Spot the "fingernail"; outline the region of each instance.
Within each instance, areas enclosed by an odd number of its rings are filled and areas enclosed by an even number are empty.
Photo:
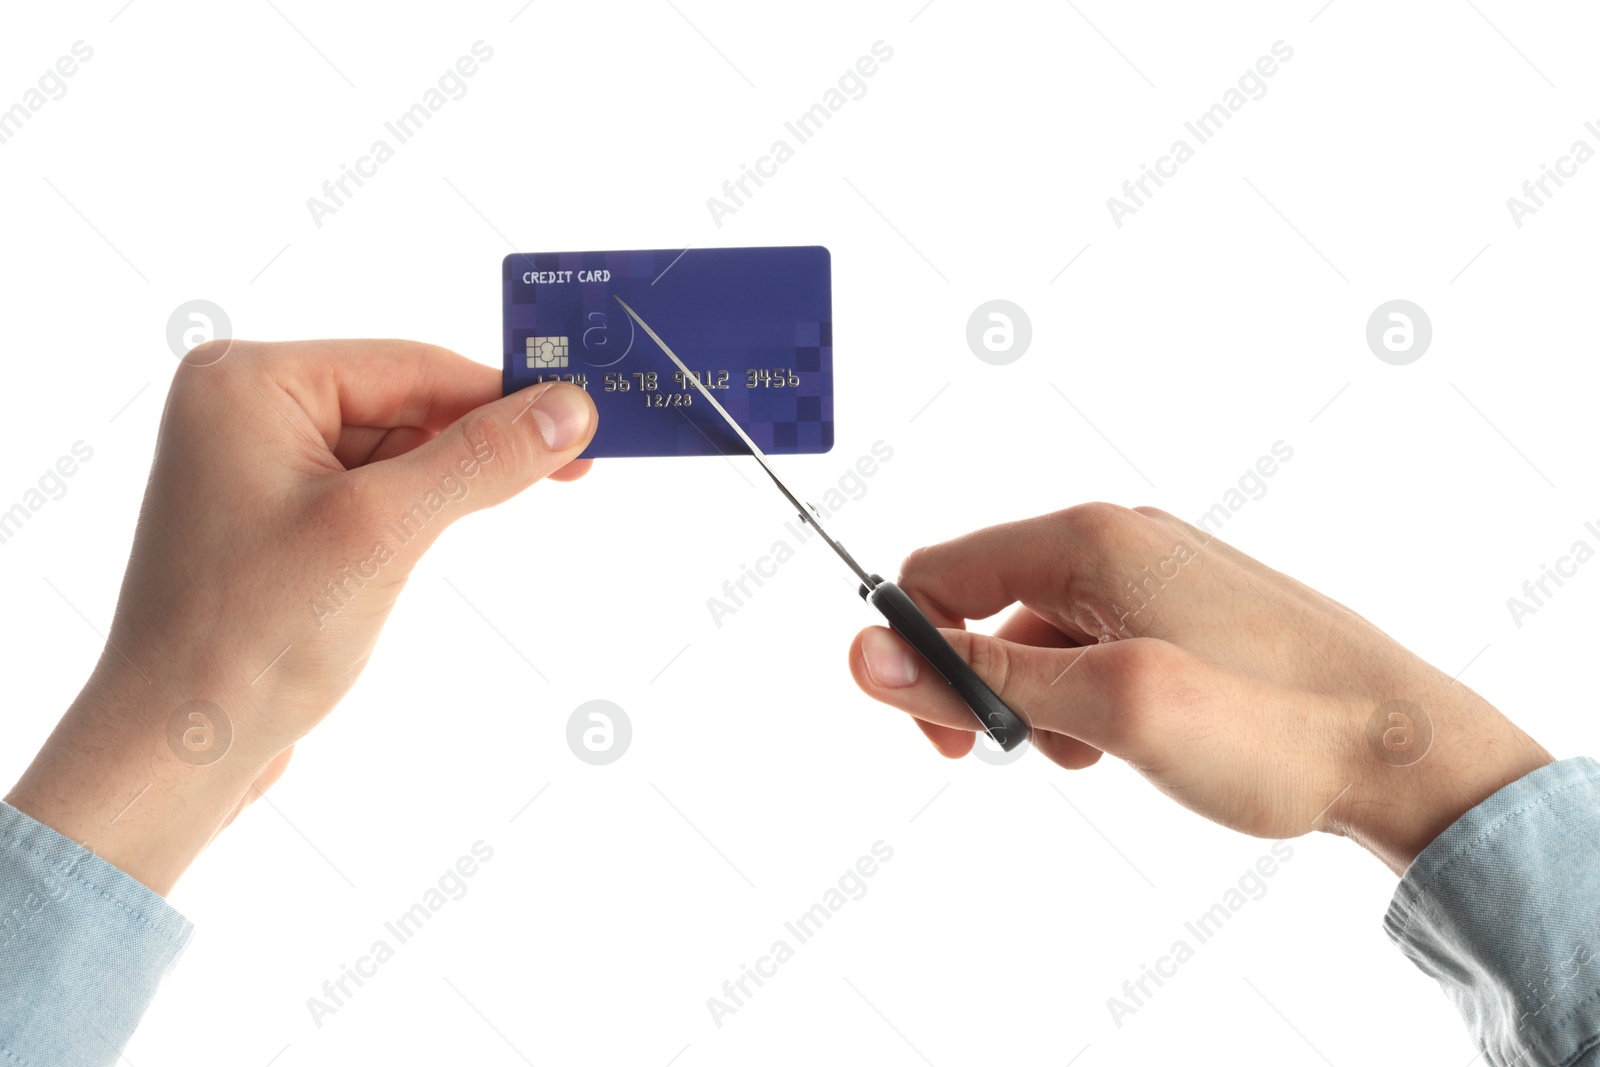
[[[577,387],[559,383],[545,390],[532,403],[530,412],[548,449],[552,451],[564,451],[582,438],[588,431],[593,411],[588,400]]]
[[[919,667],[915,654],[896,636],[889,630],[874,628],[865,632],[862,644],[864,658],[867,671],[872,681],[882,688],[902,688],[913,684],[917,679]]]

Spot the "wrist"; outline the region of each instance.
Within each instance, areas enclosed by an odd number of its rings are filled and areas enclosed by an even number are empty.
[[[277,752],[262,751],[236,729],[234,720],[216,702],[190,696],[127,668],[102,663],[5,800],[13,807],[88,848],[163,896],[247,798],[254,783]]]
[[[1476,707],[1436,729],[1430,748],[1414,763],[1397,765],[1367,753],[1352,778],[1355,783],[1338,830],[1368,850],[1401,876],[1419,854],[1461,817],[1500,790],[1537,769],[1553,762],[1555,757],[1485,702]]]

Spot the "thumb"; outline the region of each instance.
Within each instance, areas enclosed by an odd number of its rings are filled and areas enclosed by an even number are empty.
[[[1053,648],[1021,644],[960,629],[940,629],[955,650],[994,691],[1034,729],[1066,735],[1123,759],[1137,758],[1141,738],[1160,703],[1159,693],[1185,667],[1186,654],[1175,646],[1154,639],[1136,638],[1075,648]],[[872,626],[859,634],[851,650],[851,668],[858,685],[870,696],[930,722],[958,729],[978,731],[978,719],[939,674],[892,630]]]
[[[543,383],[470,410],[430,440],[401,455],[368,466],[378,476],[376,488],[389,514],[412,518],[418,529],[435,534],[464,514],[501,503],[573,460],[590,443],[597,425],[597,410],[586,390],[568,383]]]

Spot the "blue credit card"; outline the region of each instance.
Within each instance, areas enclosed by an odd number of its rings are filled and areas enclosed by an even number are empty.
[[[764,451],[775,455],[829,452],[834,442],[830,253],[822,246],[769,247],[509,254],[503,261],[504,394],[544,381],[563,380],[585,387],[600,410],[598,430],[582,458],[748,454],[748,449],[685,376],[613,299],[619,295],[650,325]]]

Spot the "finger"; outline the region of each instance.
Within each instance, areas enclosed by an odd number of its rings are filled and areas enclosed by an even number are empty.
[[[242,811],[282,777],[293,754],[295,748],[291,745],[271,759],[263,770],[256,777],[213,835],[213,839],[223,830],[227,829]]]
[[[1054,648],[1078,647],[1086,642],[1080,637],[1067,633],[1026,606],[1018,606],[994,632],[994,636],[1014,643]]]
[[[1079,642],[1026,607],[1018,607],[995,632],[994,637],[1017,644],[1056,648],[1078,647]],[[1054,762],[1069,769],[1082,769],[1098,761],[1102,751],[1072,737],[1043,730],[1035,730],[1030,740],[1032,744]]]
[[[1152,520],[1116,505],[1093,503],[1032,519],[995,526],[911,554],[902,566],[899,585],[938,623],[987,617],[1013,603],[1022,603],[1082,644],[1099,639],[1103,632],[1114,633],[1116,589],[1150,559],[1167,534]],[[1084,607],[1096,621],[1086,621]]]
[[[953,759],[963,757],[970,751],[974,741],[974,734],[970,731],[958,729],[925,720],[913,715],[913,721],[941,755]],[[852,671],[859,685],[862,681],[856,666],[861,660],[860,644],[864,633],[857,635],[851,646],[849,655]]]
[[[996,632],[995,636],[1016,643],[1052,647],[1070,647],[1069,638],[1026,608],[1018,608]],[[1069,736],[1035,729],[1029,741],[1051,760],[1068,769],[1083,769],[1097,762],[1102,754],[1100,750]],[[942,756],[959,759],[969,753],[976,742],[975,721],[973,730],[956,729],[913,716],[913,720]]]
[[[571,461],[563,467],[551,473],[548,478],[555,481],[568,482],[576,480],[587,474],[593,465],[593,460],[585,459]]]
[[[1035,730],[1062,734],[1124,759],[1137,759],[1151,743],[1151,724],[1157,717],[1181,712],[1185,695],[1196,690],[1198,665],[1183,651],[1158,640],[1136,639],[1069,649],[1035,648],[961,630],[943,630],[944,636],[982,679]],[[851,671],[858,685],[869,695],[927,721],[953,729],[976,731],[980,727],[973,713],[946,682],[891,630],[874,626],[859,634],[851,649]]]
[[[253,791],[258,795],[264,792],[281,779],[286,770],[294,751],[292,745],[272,759],[256,778],[253,784]]]
[[[333,454],[347,470],[400,455],[433,438],[436,434],[432,431],[416,427],[406,426],[385,429],[376,427],[346,426],[342,430]]]
[[[1045,730],[1035,730],[1030,740],[1034,747],[1053,762],[1067,769],[1076,770],[1087,768],[1097,762],[1103,754],[1101,750],[1070,736]]]
[[[961,758],[969,752],[975,738],[976,723],[965,729],[928,720],[913,710],[913,721],[940,754],[950,758]],[[860,632],[852,642],[849,653],[849,660],[851,672],[859,687],[869,695],[876,695],[863,672],[865,660],[862,648],[863,641],[869,639],[869,634],[882,628],[873,627]],[[891,631],[886,631],[892,640],[901,640]]]
[[[438,531],[463,514],[499,503],[570,463],[592,438],[598,420],[594,403],[584,389],[565,383],[539,384],[471,410],[428,441],[404,454],[364,468],[379,495],[385,497],[388,513],[412,516],[416,528]],[[460,501],[459,505],[444,507],[445,501]],[[446,521],[430,521],[436,512]]]
[[[976,739],[976,733],[954,729],[914,717],[913,721],[929,740],[941,755],[953,759],[962,758],[970,752]]]
[[[444,348],[409,340],[360,340],[348,339],[286,342],[271,345],[265,364],[267,376],[299,404],[331,451],[336,450],[344,426],[392,428],[406,426],[437,433],[469,412],[501,397],[501,371]]]

